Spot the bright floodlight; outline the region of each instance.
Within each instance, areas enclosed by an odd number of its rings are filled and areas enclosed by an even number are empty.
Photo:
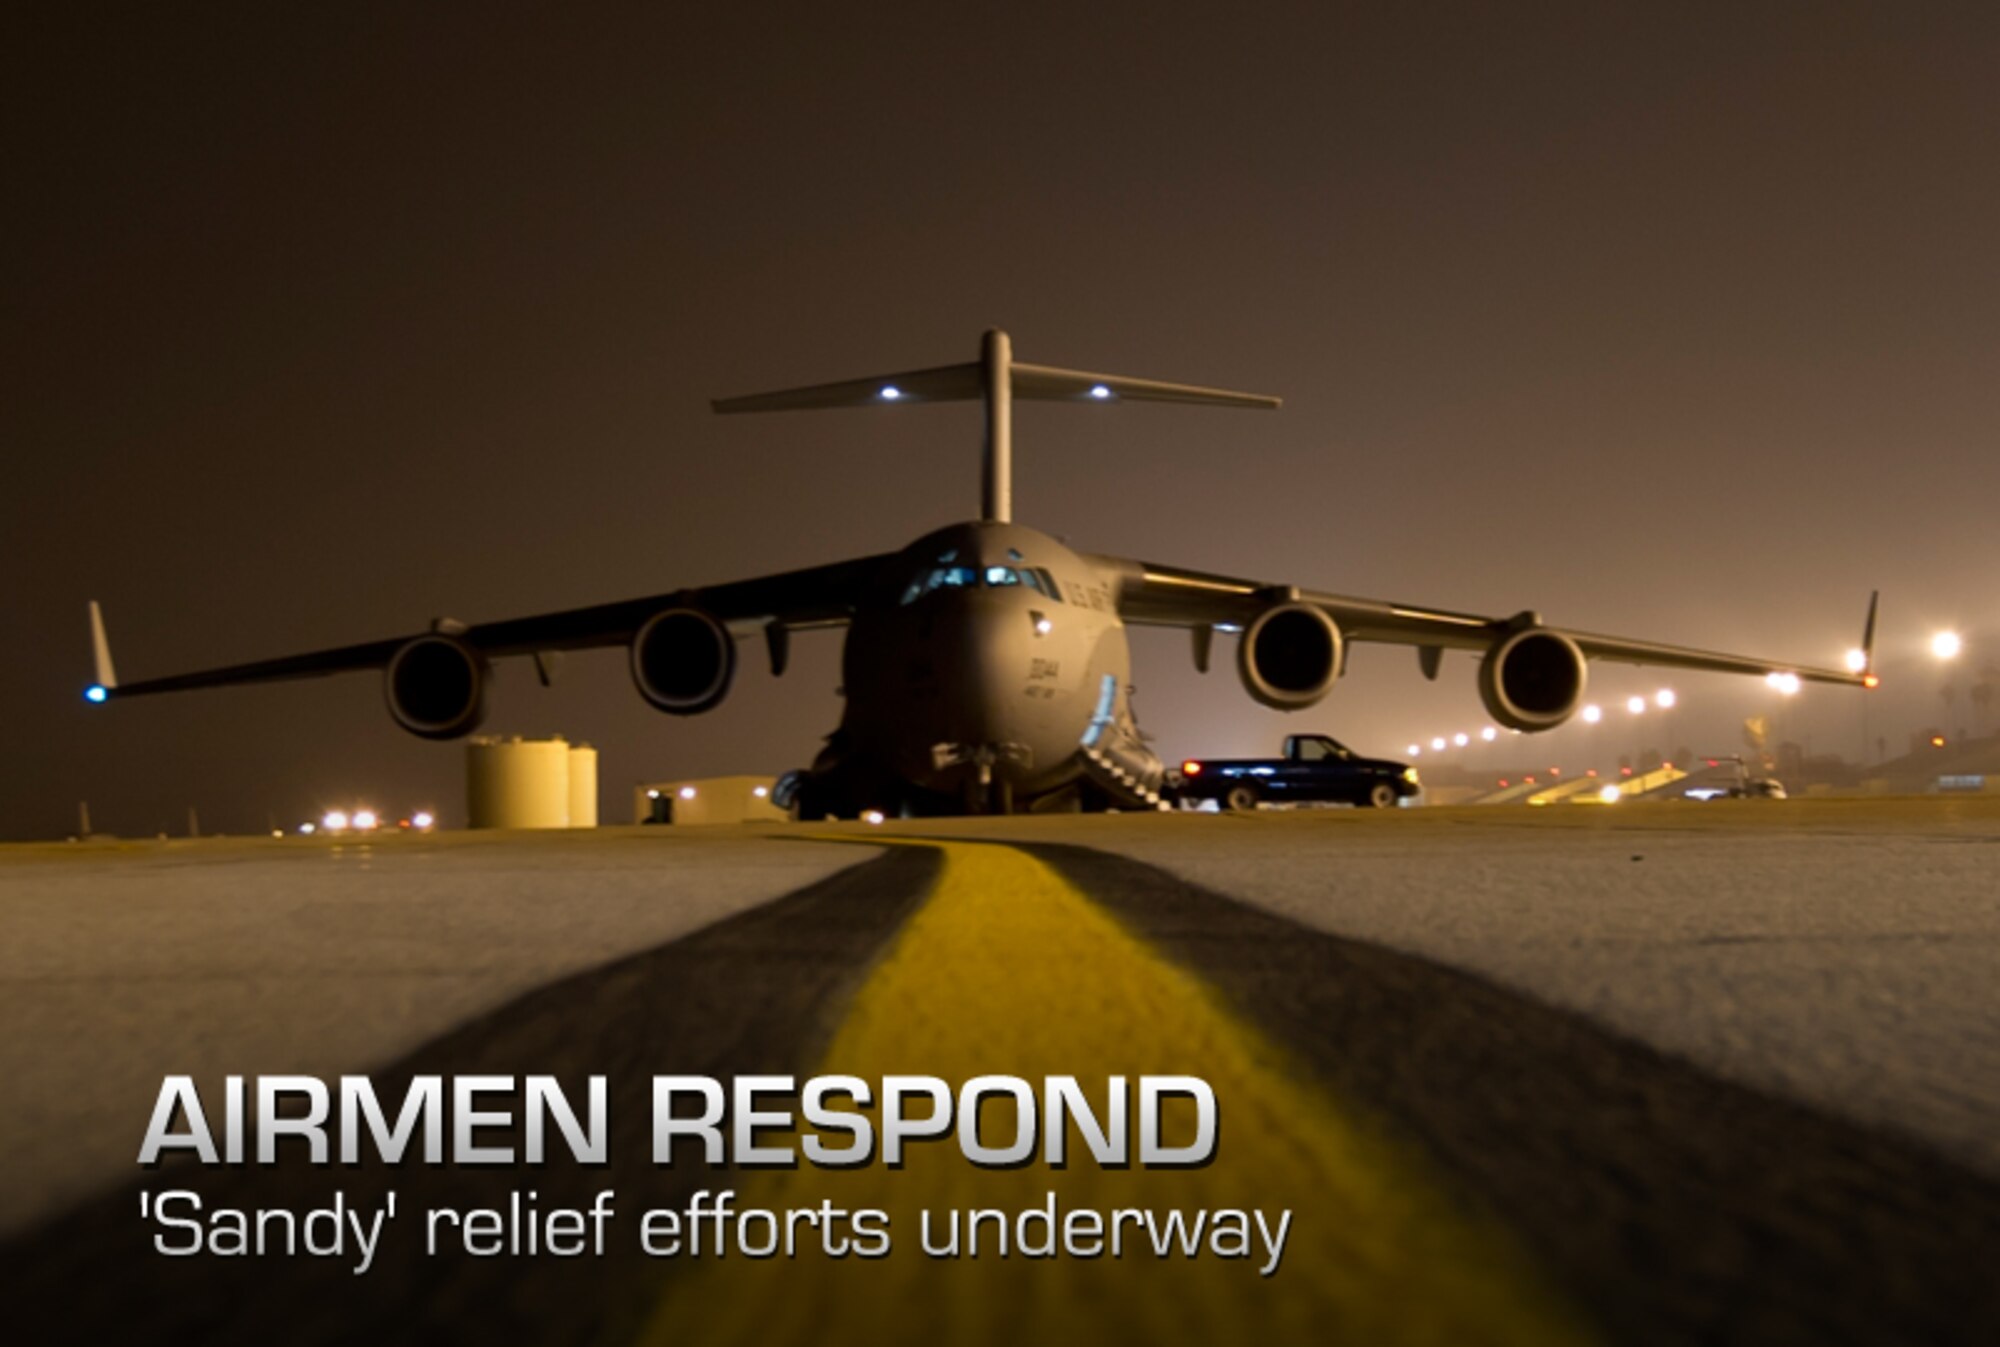
[[[1618,802],[1622,797],[1622,790],[1617,784],[1608,784],[1599,791],[1600,802],[1611,804]]]
[[[1847,651],[1844,657],[1845,666],[1849,671],[1857,674],[1866,671],[1869,661],[1868,655],[1863,649],[1855,648]]]
[[[1108,387],[1102,384],[1097,384],[1090,389],[1089,394],[1092,398],[1100,400],[1108,399],[1112,396],[1111,391]]]
[[[682,786],[678,793],[680,799],[687,800],[691,800],[695,798],[696,794],[695,788],[691,786]]]
[[[1480,731],[1480,738],[1485,742],[1489,743],[1494,742],[1497,738],[1497,728],[1489,726]]]
[[[1052,623],[1050,619],[1045,617],[1036,619],[1035,628],[1038,634],[1047,635],[1052,629]]]
[[[316,825],[309,821],[300,824],[298,830],[301,835],[312,835],[316,830]]]
[[[1435,751],[1443,751],[1446,747],[1446,740],[1441,737],[1436,737],[1431,742],[1431,748]]]
[[[1464,747],[1468,745],[1469,741],[1469,736],[1464,733],[1459,733],[1453,736],[1453,744],[1458,747]]]
[[[1642,713],[1646,707],[1646,702],[1643,697],[1635,695],[1628,698],[1627,705],[1628,712],[1635,715]]]
[[[379,821],[375,811],[363,809],[358,811],[353,815],[352,824],[355,829],[364,831],[374,829]]]
[[[884,822],[885,816],[881,811],[873,810],[866,810],[861,816],[862,821],[871,825],[878,825]]]
[[[419,811],[410,818],[411,825],[415,828],[420,830],[429,829],[435,825],[435,817],[429,811]]]
[[[1581,716],[1585,723],[1592,724],[1600,723],[1602,716],[1602,708],[1595,704],[1590,704],[1582,707]]]
[[[760,799],[766,798],[769,794],[769,789],[763,785],[753,787],[753,796]]]
[[[1802,684],[1797,674],[1789,672],[1773,672],[1767,676],[1767,684],[1784,696],[1792,696],[1800,691]]]
[[[882,388],[879,395],[884,401],[895,401],[900,399],[903,395],[900,389],[894,385],[887,385]]]
[[[87,688],[84,694],[87,700],[93,703],[101,704],[107,700],[108,694],[107,689],[101,685],[94,684]]]
[[[328,831],[335,832],[344,831],[349,825],[349,820],[347,814],[341,811],[336,810],[326,813],[321,822],[322,827]]]
[[[1954,630],[1939,631],[1931,640],[1931,651],[1936,658],[1948,660],[1954,658],[1962,651],[1962,640]]]
[[[1408,755],[1412,757],[1420,756],[1422,751],[1421,746],[1413,742],[1407,749]]]
[[[1663,710],[1670,709],[1676,704],[1677,694],[1671,689],[1660,689],[1655,695],[1654,701],[1656,706]]]

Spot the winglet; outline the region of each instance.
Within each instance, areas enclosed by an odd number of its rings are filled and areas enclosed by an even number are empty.
[[[92,701],[102,701],[109,692],[118,686],[100,606],[96,600],[90,600],[89,607],[94,663],[95,682],[85,695]]]
[[[1873,687],[1879,682],[1874,670],[1873,650],[1879,602],[1879,590],[1872,591],[1860,649],[1863,657],[1861,672],[1866,686]]]

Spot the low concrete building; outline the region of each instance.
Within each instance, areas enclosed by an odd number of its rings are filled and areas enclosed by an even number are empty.
[[[789,816],[770,802],[776,778],[756,776],[732,776],[712,779],[644,783],[634,789],[634,822],[639,823],[665,823],[691,825],[784,821]]]

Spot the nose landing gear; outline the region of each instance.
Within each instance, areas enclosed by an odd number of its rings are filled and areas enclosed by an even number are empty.
[[[938,743],[932,749],[933,761],[938,768],[970,763],[974,770],[965,777],[962,790],[965,813],[972,815],[1007,815],[1014,812],[1013,783],[994,769],[1001,762],[1026,766],[1031,764],[1032,754],[1027,745],[1018,743],[981,744]]]

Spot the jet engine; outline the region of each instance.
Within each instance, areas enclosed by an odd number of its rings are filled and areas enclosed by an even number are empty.
[[[1265,609],[1244,629],[1238,649],[1238,669],[1246,691],[1258,703],[1277,710],[1294,711],[1309,708],[1324,698],[1341,673],[1343,661],[1342,637],[1338,627],[1321,608],[1291,600]]]
[[[393,653],[385,669],[385,695],[391,715],[402,728],[420,737],[441,740],[469,734],[484,720],[488,667],[481,653],[465,640],[449,634],[433,633],[412,638]]]
[[[736,665],[736,644],[726,627],[713,616],[699,609],[681,607],[663,610],[646,621],[632,638],[630,656],[634,681],[641,695],[655,708],[676,715],[692,715],[708,711],[720,703],[728,691]]]
[[[1581,703],[1587,682],[1586,659],[1574,641],[1563,633],[1532,625],[1512,633],[1494,645],[1482,660],[1478,678],[1481,697],[1490,716],[1501,725],[1524,733],[1551,729],[1569,719]]]

